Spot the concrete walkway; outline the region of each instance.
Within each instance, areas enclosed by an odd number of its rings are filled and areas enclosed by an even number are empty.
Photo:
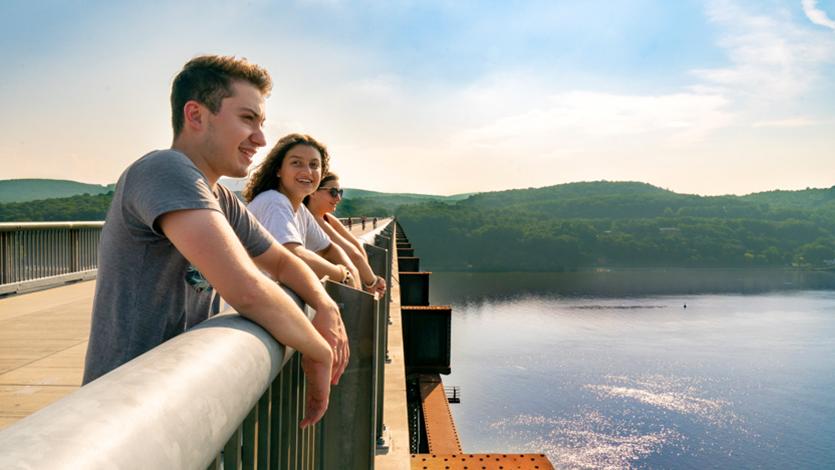
[[[26,416],[69,394],[80,386],[89,330],[95,281],[88,281],[17,296],[0,299],[0,429]]]

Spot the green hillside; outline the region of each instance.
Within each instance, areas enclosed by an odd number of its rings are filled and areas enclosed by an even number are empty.
[[[423,267],[434,270],[522,271],[553,271],[595,267],[770,267],[835,268],[835,188],[794,191],[773,191],[741,196],[702,196],[677,193],[643,183],[599,181],[455,196],[385,193],[348,188],[337,215],[397,215],[417,248]],[[113,193],[106,193],[15,203],[0,204],[0,221],[103,220]]]
[[[0,204],[0,222],[58,221],[99,221],[104,220],[112,198],[112,191],[107,193],[91,195],[85,194],[62,198],[56,198],[32,201]]]
[[[345,188],[344,200],[338,208],[337,215],[341,217],[366,215],[371,216],[383,216],[393,214],[402,206],[431,202],[452,203],[464,200],[473,194],[461,194],[449,196],[443,196],[407,193],[386,193],[357,189]]]
[[[476,194],[457,203],[430,202],[400,207],[397,211],[399,219],[416,245],[425,267],[436,270],[533,271],[566,270],[588,267],[688,267],[813,266],[828,267],[835,263],[835,205],[831,201],[832,189],[812,189],[801,191],[777,191],[746,196],[703,196],[680,194],[642,183],[626,182],[586,182],[547,187]]]
[[[0,203],[24,202],[44,199],[61,198],[84,194],[102,194],[113,190],[114,185],[99,185],[82,183],[68,180],[38,179],[16,179],[12,180],[0,180]]]

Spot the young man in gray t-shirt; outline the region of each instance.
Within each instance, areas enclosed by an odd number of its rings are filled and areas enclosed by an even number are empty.
[[[272,87],[268,73],[259,67],[231,57],[205,56],[190,60],[174,80],[171,97],[174,140],[171,149],[151,152],[132,164],[120,177],[102,234],[92,323],[84,376],[85,384],[208,318],[214,290],[244,316],[261,325],[279,341],[301,352],[308,384],[307,408],[302,426],[316,423],[327,409],[330,384],[337,382],[347,363],[349,354],[344,328],[337,308],[312,271],[268,234],[229,190],[216,183],[221,176],[244,177],[255,151],[266,144],[262,130],[265,97]],[[299,294],[317,313],[312,324],[284,291],[261,270]]]

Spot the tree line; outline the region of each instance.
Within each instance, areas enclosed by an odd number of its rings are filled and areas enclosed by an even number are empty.
[[[835,189],[812,189],[801,191],[775,191],[744,196],[722,196],[710,197],[675,193],[643,183],[590,182],[476,194],[463,199],[438,197],[412,198],[405,205],[403,195],[379,193],[347,198],[340,204],[337,216],[383,216],[395,214],[408,232],[426,268],[437,270],[516,271],[556,271],[595,267],[831,267],[835,262]],[[96,195],[89,194],[23,203],[0,204],[0,221],[104,220],[112,197],[111,193]]]

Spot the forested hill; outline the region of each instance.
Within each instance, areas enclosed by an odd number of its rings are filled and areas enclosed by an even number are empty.
[[[113,190],[114,185],[100,185],[83,183],[67,180],[41,179],[15,179],[13,180],[0,180],[0,203],[12,203],[57,198],[63,198],[85,194],[93,195],[106,193]]]
[[[567,184],[542,188],[482,193],[454,203],[433,202],[399,207],[397,214],[415,245],[427,270],[514,270],[527,271],[575,269],[585,267],[649,267],[672,266],[695,267],[800,266],[826,266],[835,261],[835,189],[811,189],[800,191],[775,191],[744,196],[723,196],[709,197],[676,193],[643,183],[623,182],[589,182]]]
[[[348,188],[337,215],[397,215],[416,247],[424,268],[435,270],[530,271],[567,270],[590,267],[819,267],[832,268],[835,263],[835,188],[794,191],[773,191],[741,196],[704,196],[680,194],[640,182],[584,182],[538,188],[449,196],[382,193]],[[0,203],[0,221],[103,220],[113,193],[102,193],[18,203]]]

